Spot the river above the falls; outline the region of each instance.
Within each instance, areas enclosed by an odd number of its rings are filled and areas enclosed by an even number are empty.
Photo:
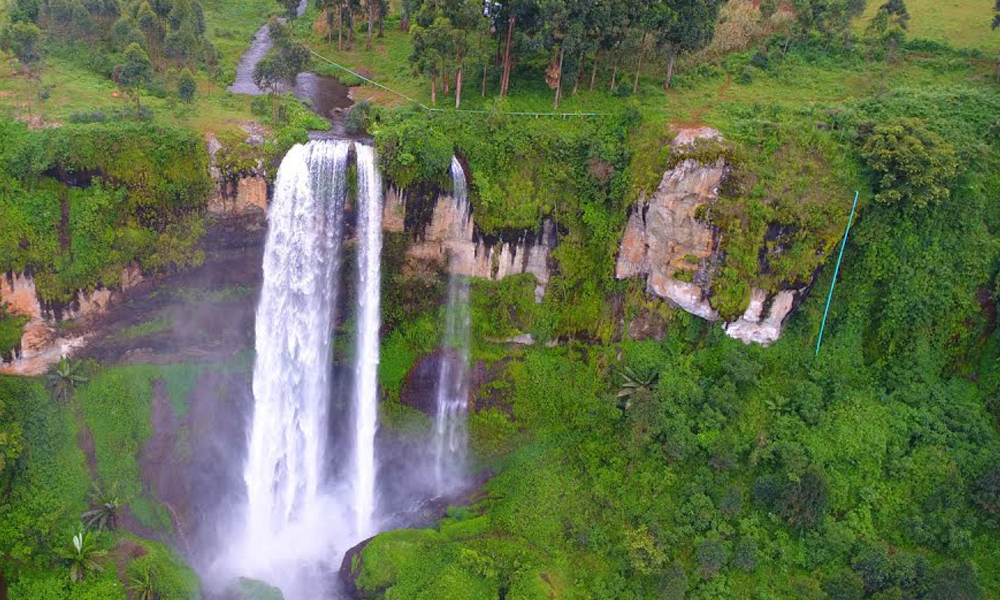
[[[312,72],[302,72],[297,75],[292,91],[296,98],[310,103],[314,112],[331,122],[336,133],[342,128],[340,114],[353,104],[350,95],[350,88],[335,77],[322,75]],[[266,22],[255,34],[250,47],[242,56],[237,66],[234,82],[228,88],[231,93],[257,96],[267,93],[254,83],[253,74],[257,64],[266,56],[274,45]],[[308,0],[301,0],[297,10],[297,16],[302,16],[308,5]]]

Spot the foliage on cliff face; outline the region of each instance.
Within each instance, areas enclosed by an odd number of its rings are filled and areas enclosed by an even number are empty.
[[[198,264],[201,258],[194,245],[201,232],[200,215],[210,188],[205,147],[196,135],[175,129],[133,124],[68,126],[29,132],[22,124],[0,120],[0,135],[4,140],[0,155],[0,219],[4,224],[4,235],[0,237],[0,271],[32,271],[42,300],[69,301],[76,290],[116,284],[123,268],[133,262],[155,273]]]
[[[707,217],[730,234],[725,266],[733,270],[731,285],[775,286],[782,281],[804,282],[830,256],[841,236],[855,187],[863,197],[846,253],[820,356],[812,356],[826,295],[813,293],[792,318],[784,337],[769,349],[742,345],[687,314],[673,315],[664,341],[599,343],[505,349],[501,411],[488,413],[507,427],[471,428],[480,464],[496,470],[482,501],[427,530],[379,535],[362,553],[358,581],[367,597],[471,597],[616,599],[841,598],[983,599],[1000,593],[997,502],[1000,497],[998,412],[1000,334],[993,311],[998,279],[1000,170],[1000,139],[993,133],[1000,102],[993,89],[950,88],[900,89],[866,101],[837,102],[829,108],[729,107],[723,132],[742,152],[735,179]],[[497,334],[536,330],[555,314],[549,300],[514,320],[499,307],[518,306],[530,291],[511,284],[478,286],[473,292],[473,333],[478,345]],[[659,375],[656,387],[618,402],[619,372],[625,368]],[[833,268],[820,269],[815,289],[828,290]],[[888,189],[900,190],[899,203],[870,200]],[[473,353],[487,361],[497,349],[476,345]],[[771,270],[759,271],[762,254]],[[579,231],[571,226],[560,242]],[[913,159],[927,168],[907,168]]]
[[[631,153],[626,141],[629,130],[638,124],[638,114],[628,109],[605,119],[539,120],[514,119],[502,113],[502,104],[489,114],[463,115],[400,111],[382,113],[372,127],[386,180],[404,187],[446,182],[452,154],[458,154],[469,166],[470,197],[476,226],[486,236],[520,235],[526,230],[539,234],[543,219],[550,218],[558,225],[559,245],[554,255],[560,269],[548,285],[542,319],[535,319],[530,328],[543,339],[561,336],[587,337],[601,335],[605,295],[613,286],[613,262],[625,216],[625,201],[630,183],[629,164]]]

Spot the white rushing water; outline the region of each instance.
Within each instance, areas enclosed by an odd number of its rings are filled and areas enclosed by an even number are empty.
[[[441,496],[461,483],[464,473],[467,440],[466,417],[468,412],[470,319],[469,302],[469,277],[455,273],[455,264],[450,264],[448,290],[437,393],[435,428],[434,433],[434,465],[436,492]],[[460,162],[453,157],[451,167],[455,213],[469,219],[469,211],[466,178]],[[463,222],[460,227],[464,230],[467,224]]]
[[[336,305],[346,184],[347,142],[323,141],[294,146],[286,155],[279,170],[268,215],[269,225],[263,260],[263,283],[256,315],[256,357],[253,376],[254,405],[247,460],[244,473],[248,501],[244,537],[240,548],[230,558],[237,572],[281,586],[287,600],[314,598],[325,586],[309,582],[309,572],[325,561],[332,562],[338,558],[329,555],[337,541],[337,505],[324,488],[334,310]]]
[[[361,540],[375,533],[374,521],[376,508],[375,485],[376,468],[374,443],[377,426],[379,344],[380,315],[382,187],[374,149],[370,146],[357,144],[358,197],[357,204],[357,235],[358,243],[357,338],[354,377],[354,452],[351,476],[356,537]]]

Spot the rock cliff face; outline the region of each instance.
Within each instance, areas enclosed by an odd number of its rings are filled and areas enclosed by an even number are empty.
[[[405,194],[392,187],[385,194],[383,226],[387,231],[406,231],[415,237],[407,250],[407,258],[410,268],[417,269],[433,264],[453,269],[456,273],[493,280],[498,280],[511,275],[530,273],[537,279],[535,294],[537,301],[541,301],[550,276],[549,255],[556,245],[554,224],[549,219],[542,223],[540,233],[525,231],[514,235],[493,237],[482,235],[475,226],[474,217],[469,211],[463,210],[452,196],[440,193],[426,212],[431,216],[422,223],[414,223],[415,219],[407,220],[407,211],[417,211],[415,202],[408,202]]]
[[[72,302],[57,306],[46,306],[38,297],[34,280],[29,274],[10,274],[0,277],[0,304],[5,304],[8,312],[30,318],[24,328],[20,347],[12,361],[0,364],[0,373],[24,375],[40,375],[63,356],[82,346],[87,340],[86,327],[92,319],[105,313],[117,294],[140,283],[143,278],[137,267],[124,270],[121,277],[121,288],[117,290],[102,288],[87,292],[80,290]],[[73,329],[60,328],[60,323],[73,321]]]
[[[719,191],[728,176],[728,167],[721,157],[708,165],[688,157],[664,174],[655,192],[641,199],[630,215],[621,243],[616,265],[616,277],[620,279],[645,275],[647,291],[690,313],[710,321],[718,320],[720,316],[710,303],[713,275],[724,259],[719,250],[720,234],[702,215],[717,200]],[[748,343],[770,344],[780,336],[784,320],[797,304],[800,290],[786,290],[770,296],[763,290],[753,289],[748,308],[738,320],[723,325],[727,334]],[[681,152],[701,138],[722,138],[717,131],[707,128],[680,131],[673,142],[674,151]]]
[[[217,157],[222,145],[215,136],[209,133],[205,139],[210,162],[210,174],[215,184],[213,191],[209,199],[207,207],[210,214],[229,216],[253,213],[264,217],[268,204],[268,188],[262,164],[256,172],[237,177],[230,177],[219,169]]]

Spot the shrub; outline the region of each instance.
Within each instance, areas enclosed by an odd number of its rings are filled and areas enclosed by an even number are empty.
[[[950,197],[950,186],[958,172],[958,160],[954,148],[939,135],[929,130],[919,121],[912,119],[899,119],[893,123],[877,126],[866,141],[861,153],[876,176],[875,185],[875,200],[883,204],[896,206],[905,212],[937,204]]]
[[[822,580],[821,585],[822,589],[827,595],[830,600],[863,600],[865,596],[865,585],[861,576],[856,572],[846,568],[842,568],[826,576]]]
[[[699,568],[699,572],[703,575],[710,578],[715,576],[725,565],[727,558],[725,547],[721,541],[713,539],[706,539],[699,543],[696,550]]]
[[[197,90],[197,84],[193,76],[190,71],[184,70],[179,76],[177,84],[177,92],[180,99],[189,103],[193,101]]]

